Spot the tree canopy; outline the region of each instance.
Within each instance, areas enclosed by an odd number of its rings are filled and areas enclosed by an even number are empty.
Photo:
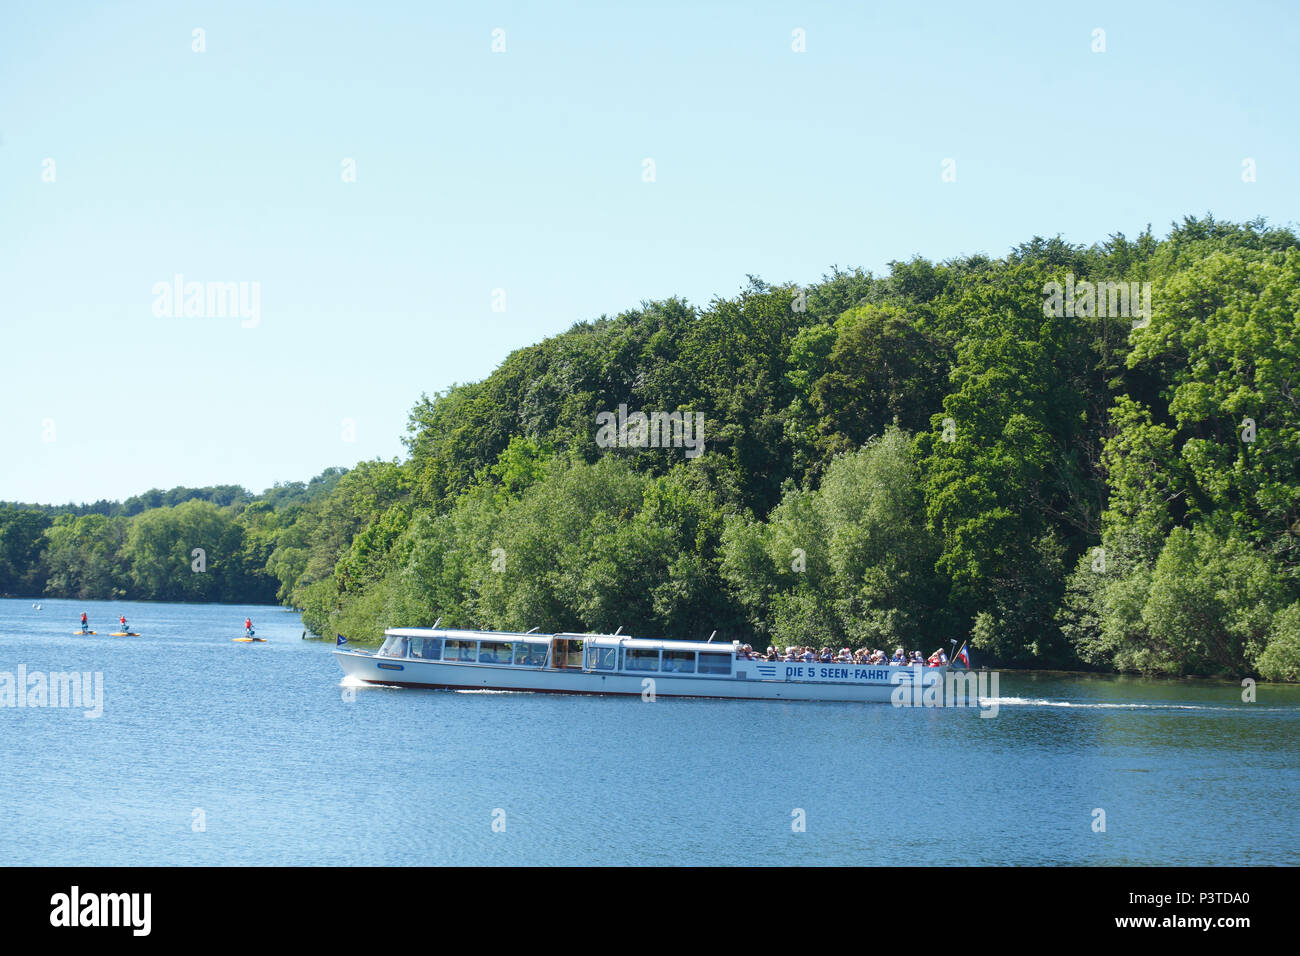
[[[596,630],[783,643],[925,648],[967,639],[994,663],[1296,679],[1300,673],[1300,247],[1292,230],[1204,217],[1175,223],[1166,237],[1114,235],[1088,247],[1036,236],[997,260],[980,254],[942,262],[895,260],[885,275],[835,268],[810,287],[750,280],[736,295],[698,306],[673,298],[589,321],[509,355],[489,377],[421,397],[411,411],[403,460],[366,462],[252,494],[239,487],[153,490],[124,502],[74,506],[0,505],[0,593],[177,600],[278,600],[300,608],[313,631],[374,640],[386,625],[445,623],[482,628]],[[621,411],[703,422],[702,455],[668,441],[598,443],[597,415]],[[204,574],[193,572],[193,548],[208,554]]]

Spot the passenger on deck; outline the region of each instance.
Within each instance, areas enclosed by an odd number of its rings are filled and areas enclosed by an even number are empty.
[[[843,647],[839,653],[838,657],[838,661],[844,663],[851,663],[855,660],[854,656],[848,647]]]
[[[802,655],[802,659],[804,662],[811,663],[816,662],[816,656],[810,647],[805,647]]]
[[[771,662],[776,661],[780,658],[777,651],[774,646],[769,646],[764,656],[764,660]]]
[[[892,664],[904,664],[908,661],[904,650],[901,646],[896,648],[896,650],[890,662]]]

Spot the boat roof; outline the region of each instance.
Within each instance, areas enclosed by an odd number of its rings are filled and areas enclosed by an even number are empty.
[[[581,639],[596,646],[624,647],[649,650],[710,651],[722,653],[733,653],[738,642],[681,641],[677,640],[635,638],[628,635],[566,632],[546,633],[536,631],[532,633],[422,628],[389,628],[384,631],[387,636],[457,639],[464,640],[517,640],[548,642],[553,638]]]
[[[386,636],[421,637],[432,637],[456,639],[527,639],[542,642],[550,640],[553,635],[549,633],[531,632],[533,633],[485,631],[454,629],[412,628],[389,628],[384,631]]]

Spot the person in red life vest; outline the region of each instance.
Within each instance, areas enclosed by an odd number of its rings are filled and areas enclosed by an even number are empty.
[[[82,612],[80,620],[81,627],[82,631],[86,631],[88,626],[88,617],[86,612]]]
[[[252,636],[254,632],[253,633],[253,628],[251,618],[246,617],[244,624],[245,628],[245,636]]]
[[[121,615],[119,619],[120,627],[121,631],[126,632],[127,630],[127,620],[124,615]]]

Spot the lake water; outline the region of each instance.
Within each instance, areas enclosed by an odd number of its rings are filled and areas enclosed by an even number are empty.
[[[923,864],[1300,864],[1300,686],[1259,685],[1257,703],[1244,704],[1237,684],[1002,673],[998,716],[982,719],[976,709],[895,708],[887,705],[706,701],[344,687],[329,644],[302,639],[299,615],[280,608],[59,601],[4,600],[0,602],[0,672],[101,672],[103,716],[87,719],[79,709],[0,707],[0,864]],[[232,644],[248,614],[267,644]],[[106,637],[120,612],[141,637]],[[83,609],[100,637],[72,637]],[[1105,810],[1105,832],[1093,832],[1096,809]]]

